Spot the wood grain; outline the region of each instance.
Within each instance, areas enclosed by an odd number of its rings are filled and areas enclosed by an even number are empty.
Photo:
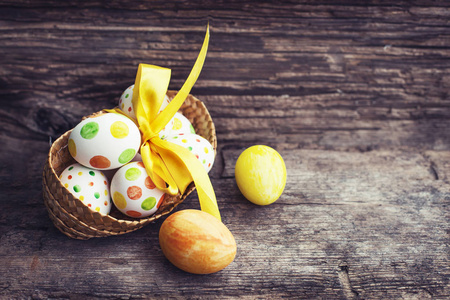
[[[70,298],[74,299],[119,298],[226,298],[383,299],[445,299],[450,297],[449,232],[450,162],[450,4],[446,1],[398,1],[391,3],[380,1],[263,1],[132,1],[85,1],[0,1],[0,271],[0,298]],[[199,52],[207,21],[211,25],[211,41],[204,69],[192,92],[205,103],[215,122],[219,147],[215,165],[210,174],[224,222],[235,236],[238,246],[237,259],[222,272],[206,276],[194,276],[176,269],[164,257],[157,242],[160,220],[136,232],[122,236],[84,241],[70,240],[52,225],[42,201],[41,172],[51,142],[78,123],[82,117],[98,110],[115,106],[123,90],[133,83],[138,64],[142,62],[172,68],[171,89],[180,89]],[[237,188],[234,178],[234,164],[241,151],[254,144],[266,144],[278,150],[284,158],[288,169],[288,181],[282,197],[271,206],[258,207],[245,200]],[[195,193],[176,209],[200,208]]]

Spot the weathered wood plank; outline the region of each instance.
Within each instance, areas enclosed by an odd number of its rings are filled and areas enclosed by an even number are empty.
[[[412,297],[419,295],[444,297],[449,295],[448,283],[450,272],[448,261],[448,221],[443,209],[450,198],[449,183],[438,180],[430,173],[430,162],[424,155],[410,152],[375,151],[360,153],[314,150],[281,151],[288,167],[288,181],[285,193],[275,204],[267,207],[258,207],[246,201],[238,192],[233,176],[234,163],[241,150],[227,150],[222,152],[225,163],[222,177],[213,180],[224,221],[234,234],[239,246],[237,259],[222,272],[209,276],[189,276],[167,263],[159,249],[157,235],[161,220],[135,233],[119,237],[81,241],[70,240],[58,233],[44,216],[45,210],[38,206],[31,215],[37,219],[32,226],[3,224],[2,247],[4,256],[9,258],[0,275],[5,279],[4,295],[28,295],[29,291],[21,291],[25,285],[38,287],[34,295],[41,297],[64,297],[69,295],[106,297],[110,296],[144,298],[150,296],[174,295],[190,297],[221,295],[230,297],[239,295],[282,296],[310,296],[343,297],[347,292],[365,299]],[[195,197],[190,197],[181,207],[198,207]],[[435,152],[435,156],[449,153]]]
[[[450,2],[428,0],[362,3],[358,1],[287,2],[217,1],[86,2],[38,1],[0,1],[0,196],[0,298],[195,298],[260,298],[405,299],[445,299],[450,297],[449,232],[448,224],[450,137],[450,23]],[[234,263],[221,272],[207,276],[193,276],[176,269],[165,259],[158,245],[158,230],[163,220],[125,236],[83,241],[69,240],[53,226],[42,203],[40,180],[50,141],[76,125],[83,116],[116,104],[122,91],[133,82],[138,63],[144,62],[171,68],[173,72],[170,89],[180,89],[198,53],[207,21],[211,25],[211,42],[205,67],[192,92],[205,102],[215,121],[219,143],[219,153],[211,175],[224,221],[236,237],[239,252]],[[241,150],[254,144],[268,144],[281,152],[288,166],[288,181],[284,195],[272,206],[258,208],[245,200],[237,189],[233,175],[234,163]],[[199,207],[194,193],[178,209]]]

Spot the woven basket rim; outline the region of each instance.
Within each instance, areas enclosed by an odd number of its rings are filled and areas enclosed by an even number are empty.
[[[82,226],[90,229],[93,231],[105,234],[106,235],[116,235],[121,233],[117,233],[105,230],[98,229],[91,226],[80,220],[68,212],[60,205],[58,201],[55,201],[55,204],[58,208],[62,212],[68,216],[73,220],[77,220]],[[63,223],[55,214],[51,208],[49,208],[48,203],[45,203],[51,214],[62,223]],[[85,236],[89,236],[75,229],[71,228],[69,229],[78,233],[76,234],[80,233]],[[48,190],[47,186],[44,187]]]

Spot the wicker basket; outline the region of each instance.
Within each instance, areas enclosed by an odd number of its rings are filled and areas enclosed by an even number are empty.
[[[93,211],[83,204],[82,201],[75,197],[64,187],[58,177],[66,167],[75,162],[69,153],[67,145],[70,131],[68,131],[54,142],[49,152],[48,159],[45,165],[43,173],[43,194],[44,202],[48,210],[50,218],[58,229],[69,237],[77,239],[88,239],[94,237],[103,237],[124,234],[136,230],[169,213],[189,195],[196,187],[191,183],[185,193],[170,197],[166,197],[156,213],[147,218],[135,219],[128,217],[120,212],[113,206],[109,215]],[[207,139],[212,145],[216,152],[217,143],[214,124],[208,111],[202,102],[193,96],[189,95],[179,111],[190,120],[197,133]],[[168,91],[167,94],[171,100],[176,95],[177,91]]]

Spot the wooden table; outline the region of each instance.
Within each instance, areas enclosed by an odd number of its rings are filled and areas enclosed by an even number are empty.
[[[138,299],[145,298],[214,298],[397,299],[448,299],[450,295],[449,236],[450,166],[450,4],[446,1],[374,1],[370,5],[359,1],[307,1],[302,4],[293,1],[216,3],[208,0],[198,4],[190,1],[114,1],[106,4],[96,0],[77,5],[71,1],[39,1],[1,1],[0,6],[0,206],[0,298]],[[41,174],[51,141],[76,125],[83,116],[102,109],[115,106],[122,91],[134,82],[137,66],[141,62],[172,68],[171,89],[179,89],[190,71],[200,48],[208,20],[211,27],[210,47],[204,69],[192,92],[206,104],[216,125],[219,147],[214,167],[210,174],[224,222],[235,236],[238,246],[236,260],[225,269],[212,275],[192,275],[179,270],[166,260],[159,246],[158,231],[164,218],[130,234],[84,241],[70,239],[58,231],[50,220],[42,200]],[[269,206],[261,207],[251,204],[240,193],[234,180],[234,165],[238,156],[245,148],[256,144],[264,144],[279,150],[287,165],[287,184],[281,199]],[[199,208],[197,195],[193,193],[176,209]]]

